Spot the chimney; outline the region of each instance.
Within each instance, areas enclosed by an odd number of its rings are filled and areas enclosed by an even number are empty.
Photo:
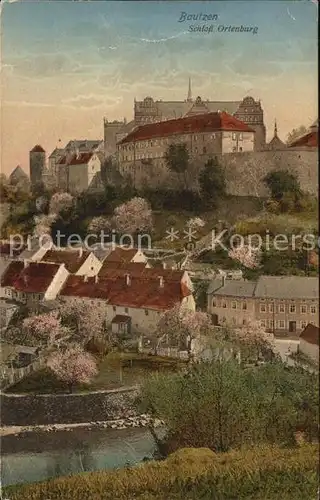
[[[24,268],[27,268],[29,264],[29,261],[26,259],[24,259]]]
[[[162,266],[163,264],[163,269],[166,269],[167,266],[165,261],[164,263],[163,261]]]
[[[86,275],[84,275],[84,282],[88,282],[88,276]]]
[[[125,275],[126,281],[126,285],[129,286],[131,285],[131,278],[129,274],[127,274]]]
[[[164,280],[163,276],[160,276],[158,277],[160,281],[160,288],[163,288],[164,286]]]
[[[97,274],[95,277],[95,283],[97,284],[99,281],[99,277]]]
[[[224,275],[222,275],[222,286],[226,286],[225,285],[226,276]]]
[[[83,254],[83,249],[81,246],[79,249],[79,258],[81,258]]]

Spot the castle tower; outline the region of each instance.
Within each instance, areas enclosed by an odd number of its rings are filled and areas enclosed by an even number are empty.
[[[30,176],[31,186],[34,187],[38,185],[43,183],[43,175],[45,174],[46,162],[46,153],[44,149],[43,149],[41,145],[36,145],[29,153],[29,160]]]
[[[266,128],[264,122],[264,115],[260,100],[256,101],[250,96],[246,96],[240,104],[234,116],[245,123],[251,128],[255,130],[254,149],[256,151],[260,151],[265,149],[266,145]]]
[[[188,89],[187,102],[192,102],[192,96],[191,83],[191,79],[189,76],[189,84]]]

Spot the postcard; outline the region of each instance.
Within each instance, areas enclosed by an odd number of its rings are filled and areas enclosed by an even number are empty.
[[[247,491],[255,491],[258,498],[317,498],[316,468],[318,419],[319,320],[318,141],[318,0],[140,1],[3,0],[1,4],[1,58],[0,305],[2,358],[0,367],[3,498],[124,499],[142,498],[173,499],[210,498],[251,498]],[[298,464],[295,473],[288,464]]]

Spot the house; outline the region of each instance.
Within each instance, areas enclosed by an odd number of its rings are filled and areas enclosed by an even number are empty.
[[[318,364],[319,364],[319,345],[320,331],[319,327],[309,323],[301,333],[299,339],[300,337],[299,352],[304,354],[310,358]]]
[[[97,153],[92,151],[90,152],[82,152],[78,151],[72,155],[67,154],[60,159],[57,164],[59,183],[59,188],[75,194],[80,193],[88,189],[95,177],[101,170],[101,162]]]
[[[4,293],[6,298],[15,300],[28,306],[33,309],[38,310],[39,304],[43,301],[47,301],[54,300],[56,297],[69,274],[64,264],[56,264],[41,262],[32,262],[26,261],[15,261],[11,262],[5,271],[1,279],[1,285],[4,289]]]
[[[105,258],[103,263],[107,266],[111,263],[147,263],[147,258],[142,251],[134,248],[129,248],[118,246],[112,249]]]
[[[237,325],[245,324],[248,319],[258,321],[268,331],[280,336],[285,335],[296,336],[305,328],[308,323],[318,324],[319,278],[295,276],[262,276],[255,282],[240,280],[227,280],[223,276],[215,279],[211,282],[207,291],[208,303],[208,312],[214,316],[214,321],[219,324],[224,321]]]
[[[180,272],[179,276],[175,275],[159,276],[155,274],[144,273],[138,274],[122,273],[123,269],[120,274],[106,277],[97,276],[90,278],[70,275],[60,292],[60,299],[67,302],[80,301],[89,307],[101,311],[105,316],[107,325],[110,325],[113,332],[122,333],[129,330],[133,333],[152,333],[155,329],[162,313],[171,308],[177,303],[191,310],[195,310],[195,302],[191,291],[183,279],[184,272]]]
[[[47,249],[42,247],[32,258],[33,261],[45,262],[57,264],[64,264],[65,267],[70,274],[74,274],[82,276],[95,276],[99,271],[102,265],[100,261],[92,252],[85,250],[81,247],[76,249],[57,249],[53,248]]]

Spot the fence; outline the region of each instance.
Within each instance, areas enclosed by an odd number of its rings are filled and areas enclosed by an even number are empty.
[[[189,356],[187,351],[181,351],[177,348],[169,348],[171,347],[163,348],[151,348],[140,347],[139,352],[146,354],[155,355],[163,357],[169,357],[179,359],[185,359],[187,360]]]
[[[46,362],[46,358],[40,357],[34,361],[30,364],[25,367],[17,368],[13,368],[4,366],[0,367],[0,383],[1,391],[16,383],[31,373],[40,369],[45,366]]]

